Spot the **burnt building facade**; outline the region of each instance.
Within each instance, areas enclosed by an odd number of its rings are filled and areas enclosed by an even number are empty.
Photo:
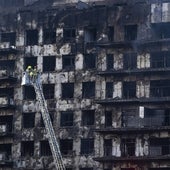
[[[46,99],[54,129],[56,134],[67,170],[170,170],[170,164],[170,46],[170,0],[102,0],[80,1],[72,0],[68,1],[46,0],[13,0],[5,1],[1,0],[0,5],[0,102],[0,170],[51,170],[55,169],[44,125],[34,90],[32,86],[21,86],[22,73],[28,65],[36,66],[41,73],[44,95]]]

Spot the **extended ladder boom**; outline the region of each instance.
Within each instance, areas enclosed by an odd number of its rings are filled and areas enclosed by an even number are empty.
[[[23,85],[25,84],[32,85],[34,87],[35,91],[36,94],[38,99],[41,111],[42,116],[46,130],[47,135],[49,143],[53,157],[55,165],[57,170],[65,170],[65,168],[62,157],[57,140],[55,134],[51,121],[47,106],[42,89],[42,86],[39,79],[38,80],[38,76],[36,76],[37,78],[34,77],[34,79],[28,79],[27,73],[25,73],[25,77]]]

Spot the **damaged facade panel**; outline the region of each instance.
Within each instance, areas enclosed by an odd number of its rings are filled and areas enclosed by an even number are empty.
[[[58,139],[66,170],[169,170],[170,134],[170,108],[169,104],[170,96],[170,81],[169,77],[170,67],[169,22],[169,2],[165,1],[143,0],[119,0],[112,1],[96,0],[79,2],[75,1],[60,2],[56,0],[52,1],[36,0],[25,0],[24,4],[19,1],[14,1],[21,8],[11,7],[12,0],[8,2],[0,2],[1,11],[0,24],[0,79],[1,83],[0,88],[0,169],[6,170],[10,169],[25,169],[38,170],[47,169],[54,170],[55,168],[45,129],[36,95],[33,87],[20,85],[22,73],[29,66],[36,67],[41,74],[43,90],[56,136]]]

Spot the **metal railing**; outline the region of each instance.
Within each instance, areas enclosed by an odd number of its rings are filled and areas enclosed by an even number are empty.
[[[122,121],[122,126],[125,127],[146,127],[161,126],[169,126],[170,124],[170,118],[168,117],[162,116],[164,115],[158,115],[160,116],[149,117],[141,118],[139,117],[125,116]]]
[[[130,146],[127,145],[129,145],[128,142],[126,146],[126,144],[123,145],[119,148],[115,146],[104,146],[104,155],[102,156],[107,156],[124,157],[147,157],[162,156],[169,155],[170,153],[170,143],[169,145],[152,145],[144,147],[135,146],[136,144],[130,144]],[[137,155],[137,152],[143,150],[140,154],[141,155]],[[161,144],[161,142],[159,143]],[[135,145],[133,146],[131,145]]]

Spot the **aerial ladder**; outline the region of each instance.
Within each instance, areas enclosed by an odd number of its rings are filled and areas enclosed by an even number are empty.
[[[55,166],[57,170],[66,170],[63,161],[59,146],[59,145],[56,138],[54,130],[52,124],[47,106],[47,104],[45,100],[42,88],[42,86],[40,78],[40,73],[32,69],[32,70],[30,69],[23,73],[22,80],[21,86],[22,85],[28,85],[33,86],[38,100],[42,116],[46,131],[49,143],[53,158]]]

